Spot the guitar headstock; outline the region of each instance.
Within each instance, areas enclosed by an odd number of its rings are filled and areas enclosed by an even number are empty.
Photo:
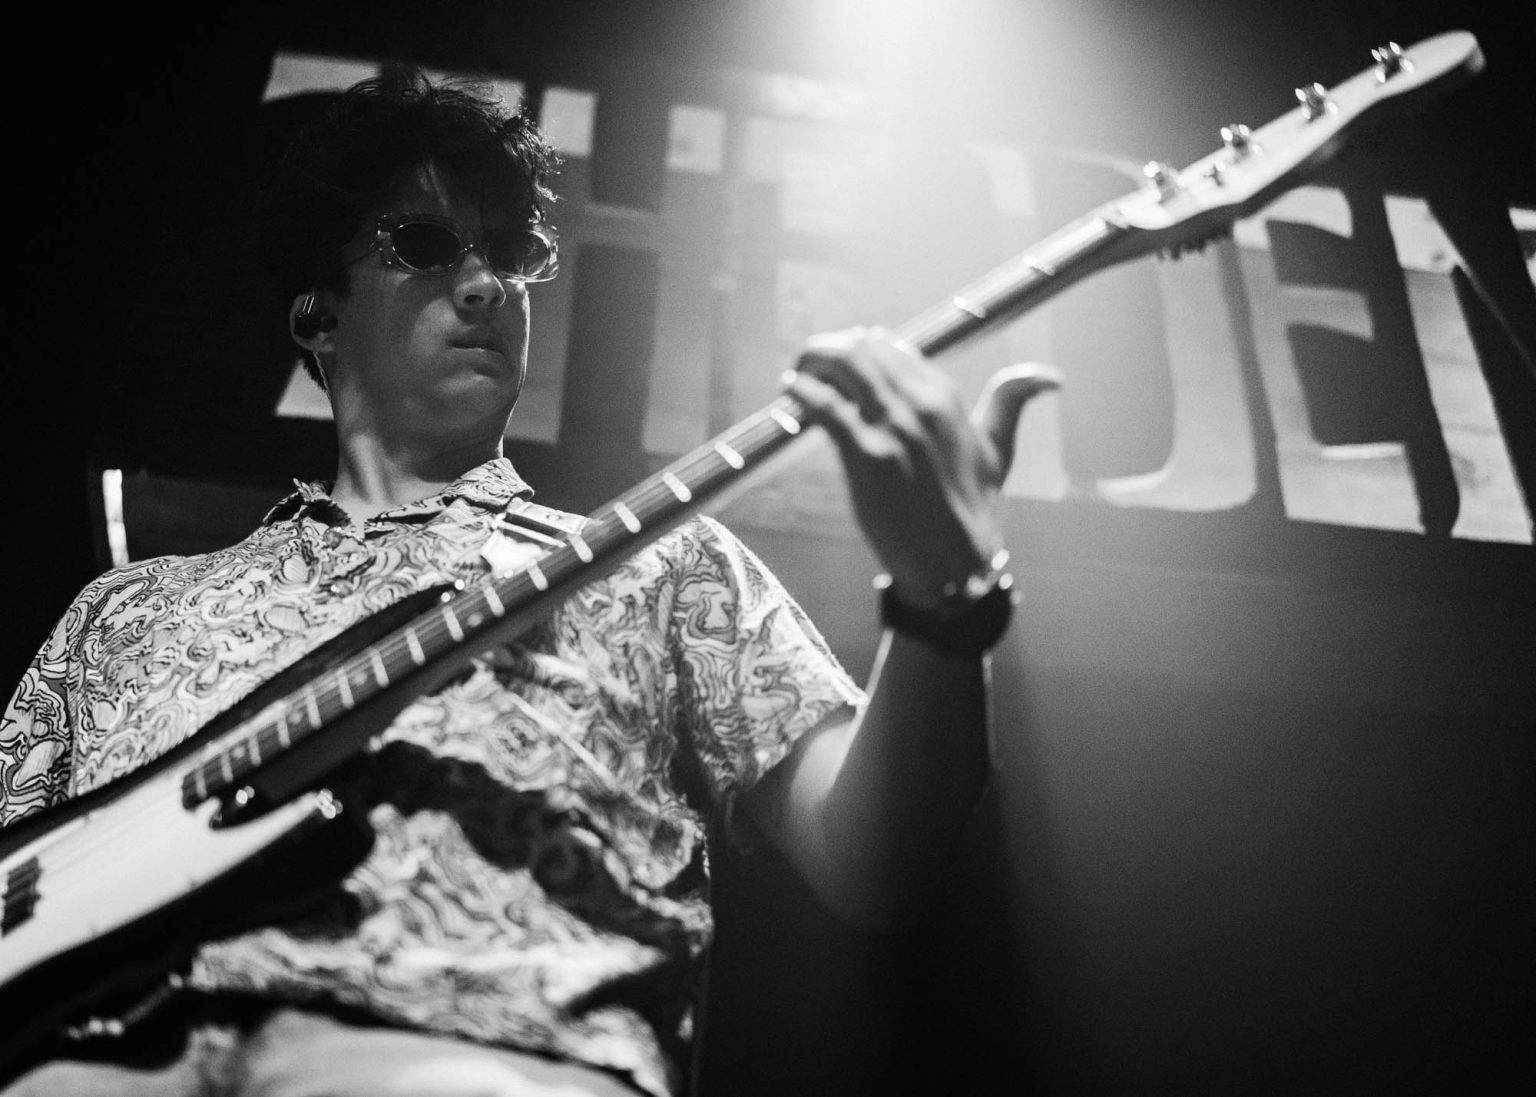
[[[1117,203],[1112,219],[1132,230],[1136,251],[1178,252],[1202,246],[1210,239],[1227,232],[1232,222],[1259,209],[1330,160],[1368,115],[1373,122],[1394,109],[1407,109],[1466,80],[1483,68],[1483,57],[1475,36],[1465,31],[1451,31],[1422,41],[1405,50],[1393,42],[1372,51],[1375,64],[1329,90],[1316,83],[1296,89],[1298,106],[1258,129],[1236,124],[1221,128],[1222,148],[1180,171],[1158,162],[1146,165],[1147,188]]]
[[[1456,30],[1422,41],[1405,51],[1393,43],[1373,51],[1376,64],[1330,90],[1315,84],[1297,90],[1298,107],[1257,130],[1235,124],[1222,129],[1223,148],[1181,171],[1153,163],[1144,169],[1149,184],[1139,192],[1103,206],[1049,237],[1041,246],[1012,259],[900,328],[899,334],[926,355],[937,354],[965,338],[1032,308],[1092,272],[1145,254],[1190,251],[1227,232],[1235,220],[1260,209],[1331,158],[1362,119],[1390,114],[1389,107],[1407,108],[1468,79],[1484,66],[1480,49],[1473,34]]]

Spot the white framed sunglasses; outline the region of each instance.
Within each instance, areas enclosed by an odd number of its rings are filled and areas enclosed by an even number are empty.
[[[375,240],[352,262],[378,250],[383,264],[423,275],[447,275],[457,270],[465,255],[477,250],[500,278],[520,282],[541,282],[553,279],[558,272],[558,245],[553,235],[543,225],[491,230],[478,240],[473,238],[454,220],[437,215],[414,213],[389,213],[375,220]]]

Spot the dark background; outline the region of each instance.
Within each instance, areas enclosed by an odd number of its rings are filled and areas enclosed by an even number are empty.
[[[1006,518],[1029,598],[994,667],[998,698],[998,776],[934,915],[897,940],[869,938],[832,923],[770,856],[720,856],[721,930],[700,1076],[706,1093],[960,1091],[997,1078],[1008,1093],[1523,1092],[1533,1077],[1536,747],[1530,547],[1290,522],[1263,496],[1237,514],[1198,515],[1011,500]],[[731,67],[859,80],[883,58],[828,55],[812,3],[567,3],[248,5],[173,14],[118,9],[40,15],[36,29],[15,36],[11,229],[24,259],[12,273],[15,374],[5,419],[10,491],[5,665],[15,678],[71,595],[102,568],[92,479],[103,466],[225,485],[224,497],[196,496],[191,524],[163,524],[165,545],[223,537],[290,474],[325,474],[321,426],[251,421],[287,377],[239,375],[221,364],[221,346],[282,343],[281,313],[255,288],[239,308],[206,308],[208,280],[247,277],[229,206],[280,138],[285,120],[256,109],[275,50],[313,50],[504,73],[528,84],[676,91]],[[1497,283],[1509,270],[1511,239],[1476,229],[1491,203],[1536,205],[1530,16],[1429,3],[1100,3],[1101,33],[1145,62],[1128,74],[1090,36],[1045,44],[1029,34],[1037,4],[988,4],[999,29],[960,72],[934,67],[948,97],[988,96],[978,132],[1028,141],[1156,150],[1175,164],[1204,155],[1219,124],[1278,115],[1301,79],[1329,81],[1364,67],[1370,47],[1458,28],[1477,32],[1489,62],[1486,73],[1375,154],[1465,212]],[[874,616],[864,579],[874,569],[852,531],[747,522],[742,530],[805,600],[853,669],[867,665]],[[581,509],[632,480],[636,440],[598,446],[601,420],[551,446],[515,446],[513,455],[547,502]],[[1507,432],[1530,499],[1533,376],[1486,322],[1479,352],[1509,394]],[[1517,329],[1530,333],[1529,284],[1509,292]],[[641,163],[618,187],[650,186]]]

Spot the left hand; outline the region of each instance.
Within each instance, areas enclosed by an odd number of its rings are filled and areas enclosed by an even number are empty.
[[[1054,371],[1039,366],[990,386],[991,399],[969,415],[952,380],[908,345],[882,330],[859,328],[812,338],[788,378],[786,390],[805,404],[808,420],[826,428],[839,449],[851,490],[856,517],[875,554],[892,577],[893,593],[913,608],[935,608],[945,600],[945,588],[989,567],[1003,545],[994,502],[1009,468],[1018,411],[1029,397],[1060,385]]]

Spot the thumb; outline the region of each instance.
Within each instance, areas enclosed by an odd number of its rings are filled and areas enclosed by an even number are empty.
[[[989,379],[971,414],[971,423],[991,441],[998,456],[1000,473],[1005,478],[1013,460],[1018,422],[1027,403],[1041,393],[1061,389],[1063,377],[1056,367],[1041,363],[1020,363],[1002,368]]]

